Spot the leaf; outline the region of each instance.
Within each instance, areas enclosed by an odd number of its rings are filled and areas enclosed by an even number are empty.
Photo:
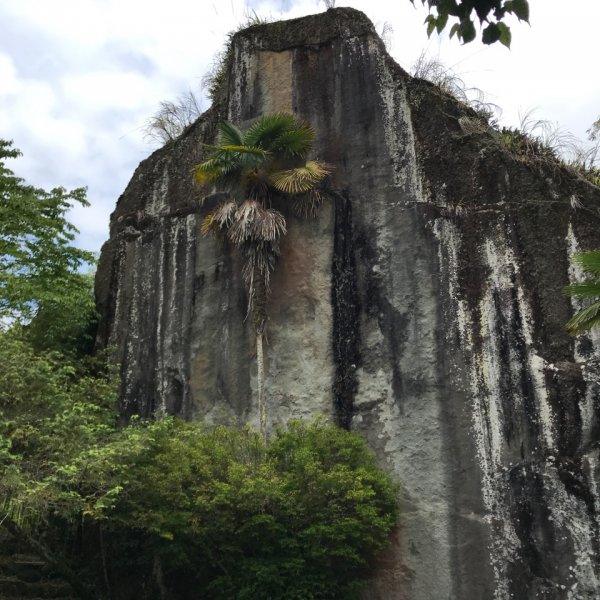
[[[225,121],[220,123],[219,128],[220,128],[219,145],[243,145],[243,136],[241,131],[231,123]]]
[[[446,25],[448,20],[448,13],[446,12],[439,15],[436,21],[436,30],[439,35],[442,32]]]
[[[296,125],[296,121],[293,115],[286,113],[274,113],[265,115],[255,122],[245,133],[243,137],[244,145],[255,146],[270,150],[272,146],[284,132],[288,131]]]
[[[586,282],[569,285],[565,287],[563,291],[565,295],[580,298],[596,298],[600,297],[600,282]]]
[[[228,237],[233,243],[238,244],[249,241],[265,241],[272,242],[277,240],[287,232],[285,219],[281,213],[272,209],[265,209],[260,202],[253,200],[246,200],[237,209],[231,226],[228,231]]]
[[[458,31],[458,36],[464,43],[468,43],[474,40],[476,36],[476,32],[475,27],[473,23],[469,18],[466,18],[461,21]]]
[[[592,250],[594,251],[583,252],[575,254],[572,259],[573,263],[580,266],[585,271],[600,277],[600,250]]]
[[[516,15],[519,20],[529,23],[529,17],[530,13],[528,0],[510,0],[504,4],[507,11]]]
[[[578,312],[567,322],[566,326],[570,333],[574,335],[584,332],[596,326],[600,325],[600,301],[599,301]]]
[[[499,39],[500,43],[509,48],[511,43],[511,35],[510,28],[502,22],[498,22],[497,26],[500,31],[500,35]]]
[[[496,23],[491,23],[483,30],[482,35],[482,42],[487,45],[492,44],[499,40],[501,33]]]
[[[290,194],[296,194],[308,191],[332,172],[332,167],[326,163],[318,161],[308,161],[305,166],[283,171],[279,171],[271,174],[271,181],[274,187],[280,191]]]
[[[488,15],[490,11],[491,5],[480,2],[475,2],[475,10],[480,22],[480,24],[488,20]]]
[[[427,23],[427,33],[428,37],[430,37],[436,27],[436,18],[432,15],[428,15],[424,22]]]
[[[460,25],[459,23],[456,23],[452,25],[452,26],[449,33],[449,37],[451,40],[453,36],[459,31]]]

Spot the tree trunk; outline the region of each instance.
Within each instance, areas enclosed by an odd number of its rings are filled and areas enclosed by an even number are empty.
[[[266,444],[267,438],[267,424],[266,407],[264,393],[265,384],[264,361],[264,350],[263,346],[264,330],[264,322],[256,329],[256,345],[257,367],[258,404],[260,423],[260,429],[263,440]]]

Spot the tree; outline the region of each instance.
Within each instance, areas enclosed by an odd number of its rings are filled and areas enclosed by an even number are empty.
[[[566,326],[572,335],[582,333],[600,325],[600,250],[586,252],[573,255],[573,262],[581,267],[584,271],[592,276],[592,280],[585,282],[575,284],[565,287],[564,291],[566,295],[586,300],[592,300],[590,304],[576,313],[567,323]]]
[[[208,159],[195,167],[196,181],[201,184],[218,183],[229,187],[232,196],[209,213],[203,221],[201,229],[203,234],[221,234],[240,249],[243,260],[242,275],[248,291],[248,317],[251,313],[256,336],[258,403],[262,436],[266,439],[266,408],[264,398],[264,355],[263,344],[267,315],[266,306],[270,291],[270,279],[279,255],[279,242],[287,230],[286,220],[282,212],[272,208],[273,204],[292,196],[292,208],[301,215],[314,214],[322,198],[316,187],[331,171],[332,167],[320,161],[306,159],[314,141],[314,131],[308,124],[298,121],[291,114],[278,113],[263,116],[244,132],[228,122],[221,123],[218,146],[207,146],[211,153]]]
[[[422,4],[427,6],[430,12],[426,19],[428,36],[436,30],[439,35],[446,27],[451,16],[455,22],[451,26],[449,35],[451,39],[455,35],[464,43],[468,43],[474,40],[476,36],[476,29],[472,16],[473,10],[481,25],[488,23],[482,30],[481,39],[484,44],[490,44],[498,42],[510,48],[511,38],[510,28],[505,24],[504,19],[509,15],[514,15],[521,21],[529,22],[529,5],[527,0],[421,0]],[[435,7],[435,14],[430,13]],[[409,0],[414,4],[414,0]]]
[[[89,292],[89,283],[79,271],[82,267],[95,261],[93,254],[75,247],[72,243],[78,230],[65,218],[73,202],[88,206],[84,188],[68,191],[60,187],[47,191],[28,185],[5,166],[5,159],[18,157],[21,153],[12,147],[12,142],[0,140],[0,319],[12,321],[28,322],[37,314],[42,306],[61,306],[66,315],[73,306],[73,298]]]

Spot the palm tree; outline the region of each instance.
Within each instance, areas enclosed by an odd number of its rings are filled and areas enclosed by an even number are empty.
[[[258,400],[261,434],[266,441],[266,409],[264,395],[265,372],[263,343],[267,318],[266,307],[270,292],[270,279],[280,253],[279,241],[287,232],[286,220],[282,212],[272,208],[272,202],[281,199],[292,200],[289,207],[300,215],[314,215],[323,198],[316,187],[332,170],[332,166],[320,161],[306,159],[314,140],[314,130],[307,124],[286,113],[264,115],[244,132],[229,122],[221,123],[217,146],[207,146],[211,153],[209,157],[195,167],[196,181],[201,184],[221,184],[230,188],[231,197],[220,204],[206,216],[201,225],[202,235],[224,235],[240,249],[243,261],[242,274],[248,293],[247,317],[251,315],[256,337]]]
[[[593,300],[589,305],[579,311],[567,322],[566,326],[570,333],[574,335],[587,331],[592,328],[600,325],[600,250],[591,251],[575,254],[573,257],[573,262],[581,267],[584,271],[592,276],[593,280],[564,287],[564,293],[569,296],[590,300]]]

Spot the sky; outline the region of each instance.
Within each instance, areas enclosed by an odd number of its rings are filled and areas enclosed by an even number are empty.
[[[223,47],[227,33],[246,20],[251,13],[276,21],[325,11],[325,5],[318,0],[65,0],[0,0],[0,138],[12,140],[24,155],[7,166],[32,185],[49,189],[60,185],[68,189],[86,186],[91,207],[74,207],[69,218],[80,229],[77,245],[96,252],[107,238],[110,214],[138,164],[157,147],[144,140],[143,127],[162,101],[173,100],[190,90],[200,97],[203,110],[210,104],[202,85],[202,76],[210,69],[215,53]],[[391,27],[388,43],[390,54],[408,71],[423,51],[451,68],[470,86],[486,91],[487,100],[502,107],[501,125],[518,126],[520,116],[533,109],[536,118],[549,120],[584,140],[589,126],[600,116],[600,81],[597,64],[600,47],[600,2],[593,0],[530,0],[530,25],[509,18],[513,39],[510,51],[499,44],[485,46],[478,41],[464,45],[434,33],[429,40],[423,23],[428,11],[416,0],[414,6],[407,0],[338,0],[335,6],[349,6],[364,11],[380,32]]]

